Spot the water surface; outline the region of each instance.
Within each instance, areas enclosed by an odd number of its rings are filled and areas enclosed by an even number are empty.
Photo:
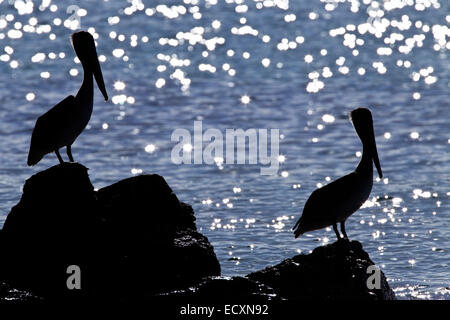
[[[27,168],[26,160],[31,132],[37,117],[68,95],[76,93],[82,80],[82,67],[76,60],[69,38],[79,19],[82,29],[89,30],[96,38],[105,81],[111,101],[105,103],[96,88],[94,110],[89,126],[73,145],[74,158],[88,167],[94,187],[100,188],[132,175],[144,173],[157,173],[164,176],[179,198],[195,207],[198,228],[212,241],[225,275],[242,275],[335,240],[331,228],[316,231],[294,240],[291,228],[301,213],[304,203],[313,190],[353,170],[359,161],[361,144],[348,118],[349,111],[362,105],[372,110],[380,160],[385,177],[374,184],[370,200],[346,222],[350,238],[360,241],[373,260],[383,269],[398,297],[409,299],[450,299],[450,293],[450,194],[449,65],[449,10],[447,1],[291,1],[286,10],[286,1],[198,0],[148,1],[0,1],[0,227],[13,205],[20,199],[23,182],[33,174],[57,163],[55,155],[48,155],[35,167]],[[228,128],[272,128],[280,130],[281,168],[275,176],[261,176],[259,165],[176,165],[171,162],[172,131],[180,127],[193,132],[194,120],[202,120],[204,129],[215,128],[224,132]]]

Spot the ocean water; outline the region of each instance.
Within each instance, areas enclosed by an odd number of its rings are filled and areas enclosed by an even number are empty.
[[[302,211],[304,203],[314,189],[354,170],[361,156],[362,146],[347,116],[352,109],[361,106],[371,108],[380,159],[384,177],[375,181],[370,198],[346,223],[349,238],[362,242],[364,248],[385,273],[397,296],[402,299],[450,299],[450,131],[449,58],[450,16],[448,2],[435,0],[345,1],[172,0],[168,1],[14,1],[0,0],[0,227],[13,205],[19,201],[24,179],[57,163],[55,155],[47,155],[36,167],[28,168],[26,162],[32,128],[38,116],[70,94],[76,94],[82,80],[82,69],[74,54],[69,38],[73,30],[84,29],[94,34],[110,101],[106,103],[95,86],[94,109],[90,124],[73,145],[74,158],[88,167],[94,187],[100,188],[127,177],[143,173],[158,173],[164,177],[180,199],[194,206],[198,227],[214,245],[224,275],[243,275],[336,240],[332,228],[315,231],[294,240],[291,229]],[[214,128],[224,133],[227,128],[280,130],[280,167],[276,175],[260,175],[260,164],[237,165],[216,159],[216,164],[174,164],[170,154],[176,143],[170,138],[175,129],[194,130],[194,121],[202,120],[203,130]]]

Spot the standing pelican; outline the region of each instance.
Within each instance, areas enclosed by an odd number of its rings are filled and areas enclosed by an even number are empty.
[[[362,158],[355,171],[325,186],[314,191],[306,202],[302,215],[293,228],[295,236],[295,238],[306,232],[324,228],[332,225],[338,239],[342,239],[337,228],[337,224],[339,221],[344,238],[348,239],[345,229],[345,222],[347,218],[360,208],[363,203],[367,200],[371,191],[373,183],[373,160],[380,178],[382,178],[382,172],[378,156],[376,145],[371,112],[365,108],[359,108],[354,110],[350,114],[350,118],[363,145],[363,151]]]
[[[66,146],[66,150],[70,161],[74,162],[71,151],[71,146],[75,140],[81,133],[89,122],[93,108],[93,75],[95,78],[98,86],[107,102],[108,98],[103,79],[102,73],[98,59],[94,40],[91,34],[85,31],[80,31],[72,35],[71,39],[74,50],[82,65],[84,73],[84,77],[83,82],[76,96],[71,95],[66,98],[37,119],[32,135],[27,164],[30,166],[36,165],[47,153],[55,152],[60,163],[64,162],[59,152],[60,148]]]

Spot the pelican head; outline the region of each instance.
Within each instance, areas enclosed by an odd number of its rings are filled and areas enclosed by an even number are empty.
[[[76,54],[83,66],[87,72],[92,72],[95,78],[99,88],[103,95],[106,102],[108,99],[108,97],[105,86],[102,73],[98,59],[94,40],[92,36],[89,32],[83,31],[72,34],[71,38],[72,44]]]
[[[380,178],[383,176],[378,156],[374,133],[372,115],[369,109],[365,108],[358,108],[350,112],[350,119],[352,122],[356,131],[362,142],[364,149],[367,150],[375,165]]]

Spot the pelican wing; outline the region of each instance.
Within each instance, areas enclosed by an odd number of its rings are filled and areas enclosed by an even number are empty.
[[[329,226],[344,219],[359,208],[362,203],[355,203],[353,196],[355,193],[355,187],[358,186],[358,176],[354,171],[346,176],[342,177],[323,187],[315,190],[310,196],[306,202],[302,215],[293,228],[297,236],[307,231],[311,231]]]
[[[35,126],[33,130],[27,164],[30,165],[34,165],[40,161],[44,155],[54,151],[62,146],[66,145],[64,134],[70,124],[70,119],[72,119],[75,108],[75,96],[70,95],[56,105],[37,119]]]

